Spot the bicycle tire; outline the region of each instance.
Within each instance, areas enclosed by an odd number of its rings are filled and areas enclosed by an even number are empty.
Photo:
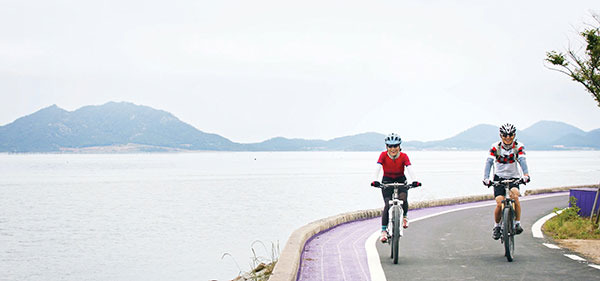
[[[390,219],[391,217],[390,223],[388,226],[388,233],[389,233],[390,230],[393,236],[393,230],[394,222],[393,217],[394,219],[394,212],[395,210],[393,206],[390,208],[391,212]],[[388,234],[388,243],[390,244],[390,258],[393,259],[394,257],[394,249],[392,245],[392,240],[393,242],[392,236]]]
[[[505,251],[505,255],[508,261],[511,262],[513,261],[514,253],[514,234],[513,219],[513,215],[512,211],[510,207],[505,207],[503,213],[503,227],[504,227],[502,235],[503,235],[503,240]]]
[[[394,220],[393,226],[392,247],[393,263],[396,264],[398,263],[399,255],[399,248],[400,228],[400,224],[401,224],[400,220],[402,215],[402,211],[399,206],[395,206],[393,217],[393,222]]]

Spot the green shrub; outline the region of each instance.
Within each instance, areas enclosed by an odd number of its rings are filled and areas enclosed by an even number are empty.
[[[583,218],[578,215],[580,208],[577,206],[575,197],[570,197],[569,199],[571,207],[564,209],[559,215],[558,211],[561,209],[555,208],[554,211],[557,215],[544,224],[543,229],[547,234],[552,236],[555,239],[600,239],[600,230],[598,230],[598,225],[593,223],[587,218]]]

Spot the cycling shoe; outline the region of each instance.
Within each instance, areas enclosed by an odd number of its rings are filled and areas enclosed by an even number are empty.
[[[520,224],[516,224],[515,227],[515,232],[517,235],[522,233],[523,231],[523,229]]]
[[[494,226],[493,232],[493,236],[492,236],[494,240],[498,240],[500,238],[501,234],[501,230],[500,226],[496,226],[495,228]]]
[[[380,241],[383,243],[387,243],[388,239],[388,235],[387,231],[383,231],[382,230],[381,235]]]

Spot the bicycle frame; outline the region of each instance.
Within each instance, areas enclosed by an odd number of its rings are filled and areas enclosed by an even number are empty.
[[[401,218],[403,217],[403,213],[402,204],[404,203],[403,200],[399,199],[399,189],[401,188],[405,188],[410,189],[411,185],[405,183],[401,183],[393,182],[395,183],[382,184],[381,186],[383,189],[388,188],[394,188],[392,198],[389,202],[390,206],[389,213],[390,223],[393,223],[393,213],[394,209],[398,210],[399,213]],[[402,227],[400,231],[400,236],[404,235],[403,234]],[[390,231],[387,232],[391,235]]]
[[[505,198],[502,202],[502,211],[500,224],[501,228],[501,237],[500,242],[504,245],[505,251],[505,255],[508,261],[511,262],[513,261],[514,253],[514,236],[516,235],[515,226],[516,216],[514,204],[515,200],[511,198],[510,194],[511,184],[515,183],[520,184],[522,180],[518,179],[510,179],[508,180],[497,181],[493,182],[493,186],[503,186],[505,190]]]
[[[399,217],[403,219],[403,210],[402,208],[403,200],[399,199],[399,191],[398,191],[400,186],[396,187],[394,187],[394,191],[393,193],[392,200],[389,201],[390,205],[390,211],[389,209],[390,217],[390,222],[393,223],[393,212],[395,211],[399,213]],[[401,238],[403,235],[403,228],[400,228],[400,232],[399,234]]]
[[[401,221],[404,216],[402,206],[403,200],[399,199],[399,188],[403,188],[410,189],[412,186],[405,183],[391,183],[387,184],[382,184],[380,188],[394,188],[393,193],[392,200],[389,201],[390,205],[389,212],[388,235],[388,241],[391,241],[391,257],[393,260],[394,264],[398,264],[399,250],[399,238],[403,236],[403,229]]]

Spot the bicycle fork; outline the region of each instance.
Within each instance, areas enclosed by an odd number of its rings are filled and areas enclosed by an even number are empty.
[[[394,227],[393,220],[394,216],[393,215],[395,209],[399,214],[399,236],[402,237],[403,235],[403,212],[402,207],[403,201],[398,199],[394,199],[389,201],[390,207],[388,211],[388,234],[389,236],[393,236],[393,231]]]

